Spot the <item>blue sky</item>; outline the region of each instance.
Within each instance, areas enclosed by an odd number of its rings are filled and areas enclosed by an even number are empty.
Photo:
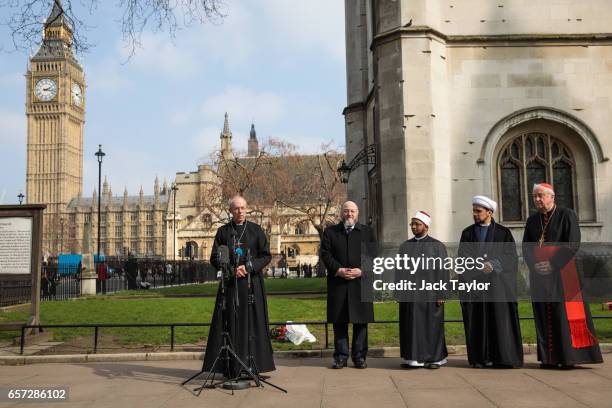
[[[250,122],[254,120],[259,140],[273,136],[297,144],[303,152],[313,152],[323,143],[333,142],[337,148],[344,146],[344,122],[341,112],[346,103],[344,9],[342,0],[310,0],[306,2],[283,0],[226,0],[228,17],[222,23],[196,26],[180,31],[173,42],[166,33],[144,32],[143,46],[131,60],[126,63],[127,51],[122,41],[115,2],[101,2],[95,15],[86,19],[93,27],[88,33],[89,39],[97,45],[80,58],[86,73],[86,121],[84,137],[84,195],[89,196],[97,185],[97,164],[93,155],[100,143],[107,154],[103,166],[103,174],[108,176],[114,195],[120,195],[126,186],[130,194],[137,194],[142,184],[145,194],[151,193],[155,176],[171,181],[177,171],[195,171],[197,163],[218,147],[224,112],[228,112],[236,149],[246,150]],[[26,148],[25,79],[27,52],[0,52],[0,203],[14,203],[19,192],[25,188]],[[4,28],[0,28],[0,46],[9,47],[12,41]],[[0,9],[0,20],[6,20],[6,11]]]

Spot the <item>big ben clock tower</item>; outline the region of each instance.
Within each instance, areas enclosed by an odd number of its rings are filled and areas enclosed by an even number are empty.
[[[72,53],[72,30],[59,6],[60,2],[55,2],[52,10],[44,25],[44,35],[42,45],[36,54],[31,58],[26,76],[27,89],[26,104],[27,126],[27,157],[26,198],[28,203],[39,203],[47,205],[44,216],[43,253],[56,254],[61,250],[59,243],[61,216],[71,198],[81,195],[83,179],[83,135],[85,107],[85,86],[83,69]]]

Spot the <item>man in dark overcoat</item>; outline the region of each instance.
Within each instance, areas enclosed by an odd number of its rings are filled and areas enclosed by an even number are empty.
[[[334,360],[332,368],[338,369],[346,367],[349,355],[348,332],[348,324],[353,323],[352,349],[351,358],[356,368],[367,368],[366,360],[368,348],[367,323],[374,322],[373,303],[362,298],[362,285],[365,285],[362,259],[366,259],[373,243],[373,234],[371,228],[358,222],[358,207],[353,201],[347,201],[342,206],[342,222],[326,228],[323,234],[321,246],[321,257],[327,270],[327,321],[333,323],[334,337]]]

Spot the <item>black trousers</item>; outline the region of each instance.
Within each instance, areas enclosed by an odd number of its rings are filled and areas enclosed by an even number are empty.
[[[352,350],[351,357],[353,361],[366,358],[368,349],[367,323],[353,323],[352,344]],[[347,360],[349,356],[348,329],[348,323],[333,323],[334,337],[334,359],[338,360],[340,359]]]

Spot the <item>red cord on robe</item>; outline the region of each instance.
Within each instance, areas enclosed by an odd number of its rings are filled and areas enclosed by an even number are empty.
[[[565,307],[569,325],[573,348],[580,348],[589,347],[597,344],[597,339],[590,331],[586,321],[585,306],[583,301],[578,273],[576,266],[575,256],[566,265],[561,268],[560,272],[563,285]],[[534,250],[534,257],[536,262],[543,262],[551,260],[560,247],[556,246],[536,246]]]

